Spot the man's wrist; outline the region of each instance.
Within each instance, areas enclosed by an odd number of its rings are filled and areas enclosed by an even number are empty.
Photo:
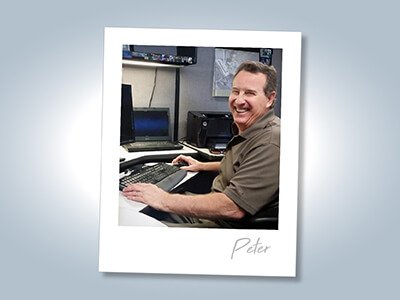
[[[160,207],[156,208],[159,210],[169,212],[170,210],[169,206],[170,206],[172,200],[173,194],[172,194],[165,192],[159,203],[160,205]]]
[[[203,162],[200,162],[199,169],[199,171],[207,171],[207,164]]]

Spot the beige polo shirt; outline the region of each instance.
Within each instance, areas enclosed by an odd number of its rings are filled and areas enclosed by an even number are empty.
[[[280,143],[280,119],[270,110],[240,135],[235,135],[228,144],[226,153],[221,163],[220,173],[215,179],[213,183],[212,190],[216,192],[221,192],[225,194],[239,206],[249,214],[254,215],[273,200],[279,188]]]

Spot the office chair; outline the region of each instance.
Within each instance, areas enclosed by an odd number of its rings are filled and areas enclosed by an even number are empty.
[[[264,229],[277,230],[278,228],[279,203],[279,198],[278,196],[260,212],[253,216],[244,217],[243,219],[238,222],[240,228],[255,229]]]

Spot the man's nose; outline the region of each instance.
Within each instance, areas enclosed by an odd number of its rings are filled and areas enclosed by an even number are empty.
[[[239,94],[236,98],[235,100],[236,104],[241,104],[245,103],[245,95],[243,94]]]

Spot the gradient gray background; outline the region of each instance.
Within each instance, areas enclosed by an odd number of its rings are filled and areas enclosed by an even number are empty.
[[[22,1],[3,4],[0,14],[1,45],[0,50],[0,121],[1,153],[0,252],[0,294],[2,299],[161,299],[213,299],[217,298],[232,299],[303,299],[368,299],[391,298],[398,294],[399,244],[399,145],[400,117],[399,86],[400,52],[398,10],[393,1],[381,1],[371,4],[359,1],[246,1],[242,4],[229,1],[168,1],[156,2],[110,1],[71,1],[57,3],[50,1]],[[104,26],[127,27],[273,30],[301,31],[303,35],[298,247],[298,278],[275,278],[124,274],[98,274],[99,189],[103,48]]]

